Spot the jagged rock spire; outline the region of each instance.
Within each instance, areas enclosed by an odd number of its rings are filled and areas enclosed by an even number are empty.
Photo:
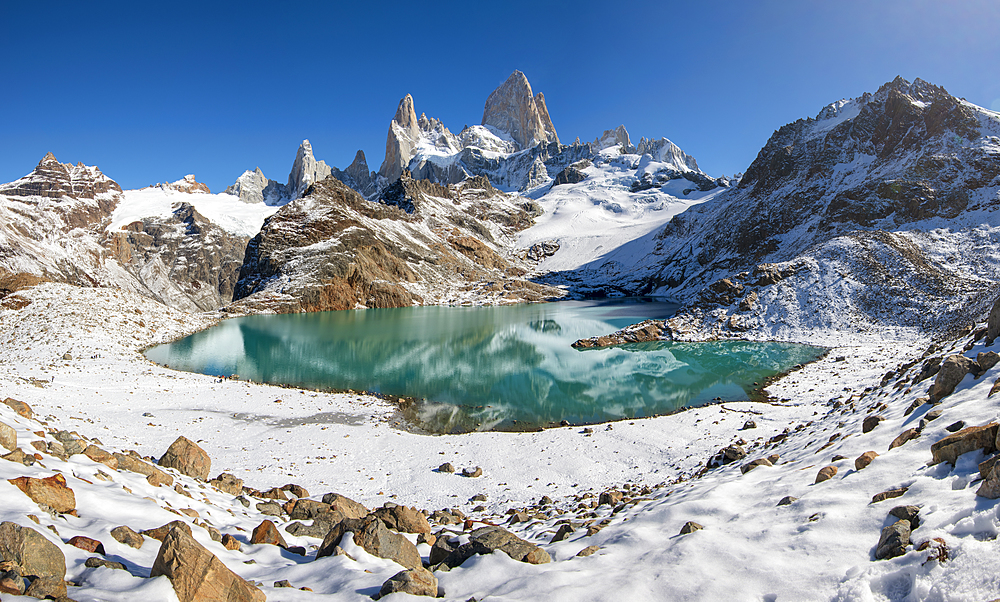
[[[332,170],[324,161],[315,160],[310,142],[307,138],[300,144],[287,184],[287,190],[290,198],[297,198],[301,196],[310,184],[322,180],[331,174]]]
[[[558,137],[551,120],[542,94],[533,95],[531,87],[526,77],[522,72],[515,70],[504,83],[491,93],[485,104],[482,125],[489,126],[506,133],[517,143],[519,149],[529,148],[541,142],[558,142]]]
[[[399,178],[405,168],[406,169],[415,147],[420,137],[420,130],[412,96],[408,94],[401,99],[387,135],[385,160],[379,170],[379,175],[385,177],[387,182],[393,182]]]

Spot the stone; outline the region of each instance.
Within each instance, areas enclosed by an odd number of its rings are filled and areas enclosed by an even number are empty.
[[[6,423],[0,422],[0,446],[10,451],[17,449],[17,434],[15,429]]]
[[[265,602],[266,597],[260,590],[231,571],[216,557],[201,545],[186,531],[174,527],[164,538],[150,572],[150,578],[164,575],[168,577],[180,602]]]
[[[171,445],[159,460],[158,464],[164,467],[173,468],[186,475],[203,481],[207,480],[211,466],[211,460],[206,452],[195,443],[180,435]]]
[[[65,581],[60,578],[52,576],[41,576],[31,581],[25,591],[24,596],[42,599],[64,599],[67,595],[67,587]]]
[[[135,549],[140,549],[144,542],[144,537],[127,526],[122,525],[111,530],[111,535],[119,542],[129,546]]]
[[[363,505],[337,493],[327,493],[322,497],[322,502],[330,505],[332,510],[339,511],[347,518],[351,518],[358,519],[363,518],[369,514],[368,508]]]
[[[25,576],[50,577],[62,582],[66,573],[66,561],[63,553],[58,546],[40,533],[29,527],[24,527],[12,522],[5,521],[0,524],[0,559],[16,564],[20,569],[21,574]]]
[[[222,492],[237,496],[242,493],[243,484],[243,480],[236,477],[229,473],[221,473],[216,478],[209,481],[209,484]]]
[[[741,429],[742,430],[748,430],[757,428],[756,422],[755,421],[751,419],[746,421]]]
[[[889,515],[900,520],[905,520],[909,522],[911,530],[914,530],[919,527],[920,523],[919,515],[919,507],[914,505],[908,505],[904,506],[897,506],[890,510]]]
[[[0,457],[5,460],[22,464],[26,466],[30,466],[34,464],[36,460],[33,456],[29,455],[19,448],[18,448],[13,451]]]
[[[465,477],[476,478],[482,475],[483,473],[482,469],[479,466],[463,469],[461,475]]]
[[[722,450],[723,458],[722,463],[726,464],[740,460],[746,457],[746,452],[740,445],[730,445]]]
[[[33,411],[29,405],[21,401],[16,400],[12,398],[7,398],[2,402],[15,411],[19,415],[24,418],[29,419],[33,419]]]
[[[615,490],[610,490],[601,493],[598,500],[598,505],[607,505],[614,507],[621,503],[624,496],[622,492]]]
[[[230,534],[223,534],[221,542],[226,549],[231,550],[239,551],[241,548],[241,544],[239,540]]]
[[[285,493],[285,491],[278,487],[274,487],[270,489],[259,494],[259,497],[267,499],[285,501],[289,500]]]
[[[85,566],[88,568],[96,568],[103,567],[118,570],[127,570],[124,564],[97,557],[90,557],[85,562]]]
[[[902,445],[911,440],[919,437],[919,431],[915,428],[911,428],[904,431],[893,440],[889,445],[888,450],[891,450]]]
[[[414,533],[431,533],[430,525],[425,515],[414,508],[398,505],[388,502],[381,508],[375,510],[371,513],[384,523],[388,528],[399,532]]]
[[[966,424],[964,420],[960,420],[945,427],[945,430],[951,433],[955,433],[964,428]]]
[[[835,465],[831,465],[823,468],[819,471],[815,479],[814,483],[820,483],[830,479],[838,473],[838,469]]]
[[[977,496],[989,499],[996,499],[1000,498],[1000,477],[999,479],[995,473],[988,478],[985,478],[980,485],[976,493]]]
[[[275,516],[279,517],[283,514],[283,510],[282,506],[275,502],[263,502],[255,504],[256,509],[260,512],[266,515]]]
[[[867,451],[855,459],[855,466],[856,470],[861,470],[867,467],[878,455],[875,451]]]
[[[289,524],[284,527],[285,531],[291,535],[297,537],[313,537],[319,539],[323,539],[330,530],[332,526],[344,518],[342,515],[336,514],[341,517],[336,520],[331,522],[327,522],[321,519],[316,519],[312,525],[307,525],[301,522],[296,521]]]
[[[561,524],[554,535],[549,543],[555,543],[563,540],[575,531],[571,525],[567,524]]]
[[[278,588],[293,588],[292,584],[287,580],[281,580],[274,582],[274,583],[273,587]]]
[[[987,324],[986,345],[991,346],[997,337],[1000,336],[1000,297],[995,302],[988,317]]]
[[[882,529],[879,541],[876,547],[875,556],[876,560],[889,559],[903,555],[910,542],[910,536],[911,530],[909,520],[900,520]]]
[[[878,426],[881,421],[885,420],[885,417],[878,415],[873,415],[865,418],[862,427],[863,433],[867,433],[871,431]]]
[[[47,506],[60,513],[67,513],[75,510],[76,504],[74,492],[66,484],[65,477],[61,474],[57,474],[43,479],[38,479],[27,477],[21,477],[9,480],[37,504]]]
[[[459,566],[466,560],[477,554],[490,554],[497,550],[502,551],[511,558],[518,561],[533,564],[543,564],[551,562],[551,558],[545,550],[520,538],[500,527],[494,526],[486,526],[472,531],[469,535],[469,542],[458,546],[443,562],[448,566],[452,568]]]
[[[900,497],[908,491],[908,487],[903,487],[894,489],[881,492],[872,497],[872,503],[878,503],[890,499]]]
[[[383,583],[375,599],[383,597],[393,593],[403,593],[412,595],[436,597],[438,593],[438,578],[428,570],[422,567],[418,567],[399,572]]]
[[[417,568],[422,566],[421,557],[414,544],[404,536],[388,530],[383,522],[372,515],[363,519],[345,519],[332,527],[324,539],[317,554],[317,558],[331,555],[335,546],[339,546],[345,533],[350,532],[354,533],[354,542],[368,553],[378,557],[392,560],[407,568]]]
[[[689,534],[704,528],[702,525],[693,521],[687,521],[682,527],[679,534],[682,535]]]
[[[969,372],[978,371],[978,365],[972,360],[960,355],[951,355],[944,360],[932,386],[929,391],[928,395],[931,402],[935,403],[950,395]]]
[[[993,351],[989,351],[987,352],[981,352],[977,354],[976,362],[979,366],[980,371],[980,375],[990,370],[1000,362],[1000,354]]]
[[[265,544],[274,545],[282,548],[286,548],[287,544],[273,522],[269,520],[265,520],[253,530],[250,542],[252,544]]]
[[[98,540],[80,535],[73,537],[65,543],[84,550],[91,553],[97,553],[105,556],[105,549],[102,543]]]
[[[184,531],[188,536],[192,535],[191,526],[187,523],[180,520],[176,520],[156,528],[140,531],[141,535],[155,539],[162,542],[171,531],[177,529]]]
[[[990,423],[985,425],[965,428],[945,437],[931,445],[932,460],[930,464],[934,465],[943,462],[948,462],[954,466],[959,456],[969,452],[982,449],[984,453],[989,454],[996,450],[996,442],[998,431],[998,423]]]
[[[173,477],[148,463],[134,456],[120,453],[114,453],[113,456],[118,461],[118,470],[126,470],[147,476],[147,480],[155,486],[165,485],[169,487],[173,485]]]
[[[295,499],[287,502],[283,505],[284,512],[288,515],[291,520],[309,520],[314,519],[323,514],[327,514],[331,513],[331,505],[318,501],[306,499]]]
[[[596,545],[592,545],[586,547],[576,554],[576,556],[581,557],[585,557],[590,556],[600,550],[600,547]]]
[[[0,566],[0,593],[5,593],[19,596],[23,594],[26,588],[25,581],[20,568],[15,563],[3,562]]]
[[[286,484],[281,487],[281,490],[289,493],[293,495],[298,498],[305,498],[309,497],[308,491],[303,487],[299,485],[295,484]]]
[[[437,468],[437,472],[451,473],[455,473],[455,467],[450,463],[446,462],[442,464]]]
[[[791,505],[791,504],[799,499],[795,497],[791,496],[784,496],[777,504],[777,506]]]
[[[749,472],[759,466],[767,466],[769,467],[774,465],[768,459],[764,458],[759,458],[741,466],[741,471],[743,475]]]
[[[114,455],[96,446],[91,444],[84,449],[83,454],[95,462],[103,464],[111,469],[116,470],[118,466],[118,462]]]
[[[73,433],[64,430],[57,432],[53,435],[63,446],[66,455],[71,456],[77,454],[83,453],[87,446],[84,441]]]

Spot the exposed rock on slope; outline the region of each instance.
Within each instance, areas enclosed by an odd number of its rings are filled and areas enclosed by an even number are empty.
[[[287,205],[267,220],[259,235],[250,241],[235,294],[239,307],[255,310],[268,309],[285,312],[376,307],[392,307],[489,299],[497,302],[531,300],[562,295],[559,291],[519,279],[524,272],[513,252],[513,233],[532,223],[517,199],[494,190],[485,178],[473,178],[458,186],[447,187],[410,178],[405,171],[402,178],[384,191],[378,202],[368,200],[333,177],[313,185],[305,196]]]

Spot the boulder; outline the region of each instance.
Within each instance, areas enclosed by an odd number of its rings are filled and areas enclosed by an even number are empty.
[[[855,461],[855,466],[856,470],[861,470],[867,467],[878,455],[875,451],[867,451],[859,456]]]
[[[284,504],[283,508],[291,520],[309,520],[314,519],[324,514],[330,514],[333,512],[330,504],[308,499],[295,499]],[[332,523],[338,522],[347,516],[343,516],[335,521],[328,521]]]
[[[260,525],[253,530],[250,542],[252,544],[265,544],[274,545],[282,548],[286,548],[287,544],[273,522],[269,520],[264,520]]]
[[[393,593],[403,593],[414,595],[436,597],[438,593],[438,581],[435,575],[423,567],[409,569],[399,572],[383,583],[378,593],[373,599],[377,599]]]
[[[31,528],[21,526],[15,523],[5,521],[0,524],[0,560],[14,563],[19,567],[21,574],[27,577],[51,577],[61,582],[65,578],[66,570],[65,556],[58,546],[50,541],[43,535]]]
[[[243,485],[243,480],[238,478],[231,474],[227,473],[222,473],[217,477],[209,481],[209,484],[221,491],[233,495],[239,495],[242,493]]]
[[[52,576],[41,576],[31,581],[24,593],[25,596],[40,599],[50,599],[61,600],[65,599],[68,593],[66,583],[63,579]]]
[[[474,478],[480,477],[483,473],[482,469],[477,466],[475,467],[466,468],[462,470],[461,475],[465,477]]]
[[[102,543],[95,539],[79,535],[73,537],[65,543],[84,550],[91,553],[97,553],[105,556],[105,549]]]
[[[437,471],[445,473],[455,473],[455,467],[451,463],[445,462],[438,467]]]
[[[990,423],[985,425],[965,428],[945,437],[931,445],[932,458],[931,465],[946,461],[954,466],[959,455],[980,449],[989,454],[996,450],[996,442],[998,431],[998,423]]]
[[[448,536],[448,532],[442,531],[435,536],[435,540],[431,547],[428,559],[429,564],[433,566],[445,561],[458,547],[457,539],[454,540]]]
[[[317,554],[317,558],[331,555],[335,547],[340,545],[342,537],[348,532],[352,532],[354,536],[354,542],[370,554],[383,558],[390,559],[407,568],[418,568],[422,566],[421,557],[414,544],[404,536],[388,530],[383,522],[373,516],[369,516],[363,519],[346,519],[333,526],[324,539]]]
[[[193,442],[181,435],[171,445],[160,459],[158,465],[173,468],[186,475],[201,480],[207,480],[211,466],[211,460],[206,452]]]
[[[622,492],[615,490],[608,490],[600,494],[598,501],[598,505],[610,505],[612,508],[618,505],[622,500],[624,496]],[[526,522],[525,520],[520,522]]]
[[[890,499],[900,497],[908,491],[908,487],[903,487],[894,489],[881,492],[872,497],[872,503],[878,503]]]
[[[165,485],[169,487],[173,485],[173,477],[137,457],[130,455],[118,453],[114,453],[113,456],[118,461],[118,470],[126,470],[147,476],[147,480],[155,486]]]
[[[285,531],[294,536],[299,537],[313,537],[319,539],[323,539],[333,526],[344,518],[342,517],[334,522],[324,522],[322,518],[317,518],[312,525],[307,525],[301,522],[293,522],[285,526]]]
[[[814,483],[819,483],[830,479],[838,473],[838,469],[835,465],[831,465],[823,468],[819,471],[815,479]]]
[[[911,428],[904,431],[893,440],[889,445],[888,450],[891,450],[902,445],[911,440],[919,437],[919,431],[915,428]]]
[[[369,514],[368,508],[363,505],[337,493],[327,493],[322,497],[322,502],[331,506],[331,509],[341,512],[347,518],[353,518],[358,519],[363,518]]]
[[[911,531],[916,529],[920,525],[919,512],[919,507],[914,505],[907,505],[905,506],[898,506],[889,511],[889,515],[899,520],[905,520],[909,522]]]
[[[998,298],[994,304],[989,315],[987,323],[986,345],[991,346],[997,337],[1000,336],[1000,298]]]
[[[224,534],[222,537],[221,542],[224,547],[229,550],[234,550],[238,551],[242,548],[239,540],[230,534]]]
[[[31,466],[37,461],[33,456],[26,453],[21,448],[17,448],[11,452],[0,457],[5,460],[22,464],[26,466]]]
[[[56,474],[43,479],[38,479],[27,477],[21,477],[9,480],[37,504],[46,506],[60,513],[72,512],[77,507],[74,492],[66,485],[66,481],[62,474]]]
[[[286,484],[281,487],[281,490],[289,493],[293,495],[298,498],[305,498],[309,497],[308,491],[303,487],[299,485],[295,484]]]
[[[16,400],[12,398],[7,398],[2,402],[15,411],[19,415],[30,420],[33,416],[33,411],[29,405],[21,401]]]
[[[129,546],[135,549],[140,549],[144,542],[144,537],[127,526],[122,525],[115,528],[110,531],[110,534],[119,542]]]
[[[950,395],[969,372],[978,372],[978,365],[972,360],[960,355],[952,355],[944,360],[932,386],[928,394],[930,401],[935,403]]]
[[[885,420],[884,416],[876,415],[872,415],[874,416],[869,416],[864,419],[862,427],[863,433],[867,433],[871,431],[878,426],[881,421]]]
[[[110,453],[94,445],[88,445],[82,453],[95,462],[103,464],[115,471],[118,467],[118,460]]]
[[[94,568],[103,567],[118,570],[126,570],[125,565],[121,563],[107,560],[103,558],[95,557],[90,557],[85,562],[85,566],[88,568]]]
[[[143,535],[158,540],[162,542],[172,530],[178,529],[190,536],[192,535],[191,527],[187,522],[176,520],[157,528],[148,530],[144,530],[140,532]]]
[[[150,578],[164,575],[168,577],[180,602],[265,602],[266,598],[261,591],[231,571],[215,556],[201,545],[188,533],[181,529],[173,528],[164,538],[150,572]]]
[[[15,429],[6,423],[0,422],[0,446],[1,446],[9,451],[14,451],[17,447],[17,434]]]
[[[767,466],[769,467],[774,465],[768,459],[764,458],[759,458],[741,466],[741,470],[742,474],[745,474],[759,466]]]
[[[263,502],[255,504],[256,509],[260,512],[267,515],[280,517],[283,513],[283,508],[275,502]]]
[[[452,568],[459,566],[466,560],[477,554],[489,554],[498,550],[503,552],[515,560],[532,564],[542,564],[551,562],[551,558],[546,551],[538,546],[520,538],[500,527],[492,526],[487,526],[475,530],[469,536],[469,542],[459,546],[442,562]]]
[[[593,555],[596,552],[600,550],[600,547],[596,545],[592,545],[583,549],[575,555],[581,557],[585,557]]]
[[[431,528],[426,516],[415,508],[408,507],[387,502],[384,506],[373,511],[372,514],[384,523],[388,528],[399,532],[414,533],[431,533]]]
[[[550,541],[550,544],[558,542],[563,540],[575,531],[571,525],[565,523],[560,525],[556,532]]]
[[[689,534],[704,528],[702,525],[693,521],[687,521],[682,527],[679,534],[682,535]]]
[[[18,596],[23,595],[25,588],[25,580],[18,565],[12,562],[0,562],[0,593],[12,594]]]
[[[984,373],[991,369],[999,363],[1000,363],[1000,354],[993,351],[986,352],[980,352],[977,356],[976,362],[979,366],[981,373]]]
[[[87,446],[85,441],[75,434],[64,430],[54,433],[54,438],[62,444],[66,456],[71,456],[77,454],[83,453]]]
[[[905,549],[909,545],[911,529],[909,520],[899,520],[891,525],[887,526],[882,529],[879,541],[876,547],[875,558],[877,560],[894,558],[905,554]]]
[[[793,496],[784,496],[777,504],[777,506],[790,505],[799,499]]]

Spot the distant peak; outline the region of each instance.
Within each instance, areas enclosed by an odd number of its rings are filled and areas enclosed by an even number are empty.
[[[414,108],[414,102],[411,94],[406,94],[400,101],[395,115],[393,120],[405,128],[416,127],[417,119]]]
[[[529,148],[540,142],[558,142],[558,138],[547,109],[544,97],[541,93],[534,95],[525,74],[516,69],[503,83],[490,94],[485,104],[482,125],[494,128],[509,135],[517,144],[519,149]]]
[[[47,152],[45,156],[40,160],[39,165],[51,162],[58,163],[58,161],[52,152]]]

